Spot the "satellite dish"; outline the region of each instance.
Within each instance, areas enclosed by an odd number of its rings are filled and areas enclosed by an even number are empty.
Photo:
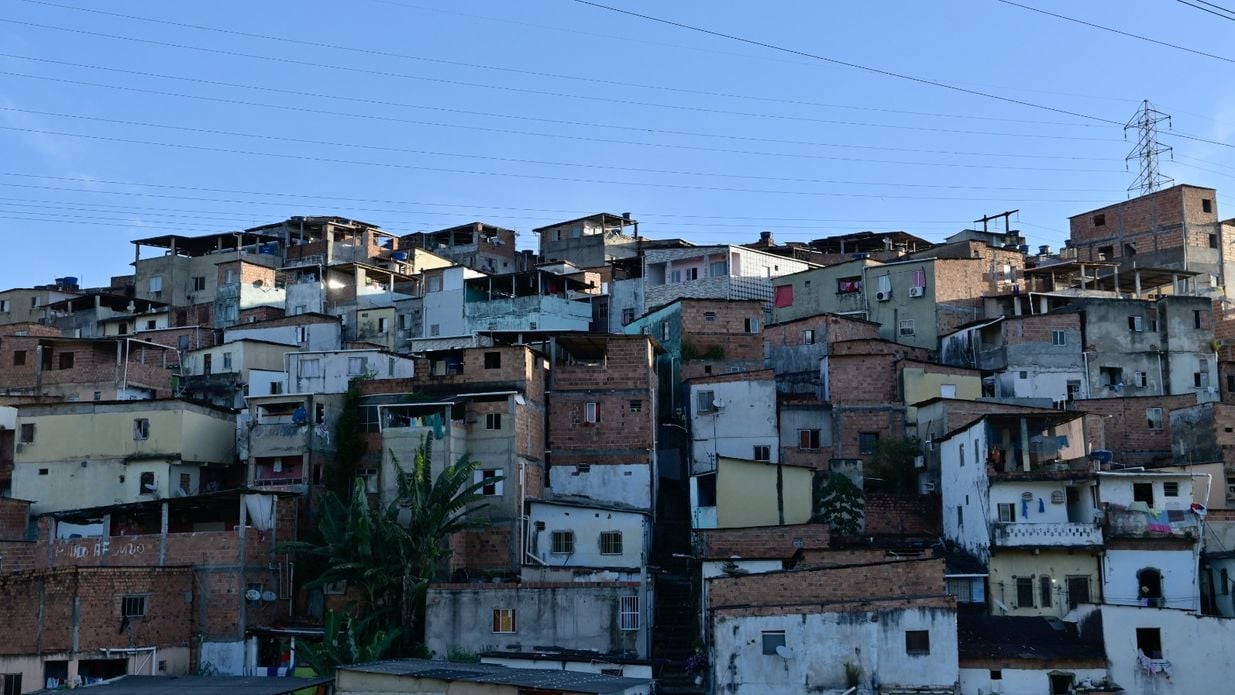
[[[276,601],[278,597],[276,593],[272,591],[266,591],[260,595],[260,599],[266,602],[271,602]]]
[[[514,401],[519,405],[525,405],[526,401],[524,397],[520,394],[515,394]]]
[[[245,592],[245,598],[250,601],[255,602],[261,600],[262,596],[262,592],[256,589],[251,589]]]
[[[781,645],[776,647],[776,653],[783,658],[788,660],[794,655],[791,649],[783,645]]]
[[[712,404],[714,408],[719,409],[724,408],[726,404],[724,400],[718,398],[713,400]]]

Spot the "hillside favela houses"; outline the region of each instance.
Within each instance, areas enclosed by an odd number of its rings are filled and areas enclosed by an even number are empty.
[[[609,211],[522,231],[499,219],[410,232],[337,216],[294,217],[239,231],[135,238],[131,270],[92,287],[76,277],[0,293],[0,694],[74,687],[259,687],[270,693],[549,693],[920,694],[1225,693],[1235,681],[1235,474],[1225,463],[1235,449],[1234,221],[1221,219],[1216,190],[1179,184],[1073,216],[1064,248],[1030,247],[1017,230],[962,229],[935,243],[901,230],[863,231],[781,245],[769,231],[746,243],[700,244]]]

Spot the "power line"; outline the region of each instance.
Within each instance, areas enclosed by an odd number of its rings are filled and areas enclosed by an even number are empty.
[[[852,124],[847,122],[799,116],[719,109],[699,106],[640,101],[609,96],[594,96],[464,81],[322,63],[199,46],[161,41],[137,37],[105,33],[5,18],[0,18],[0,22],[69,33],[208,53],[299,66],[334,70],[392,78],[423,81],[440,84],[486,89],[549,97],[575,99],[604,103],[610,105],[618,104],[632,106],[669,109],[697,113],[714,113],[724,115],[838,125]],[[917,130],[916,127],[884,124],[880,127]]]
[[[451,60],[345,45],[306,40],[154,18],[62,4],[43,0],[21,0],[27,3],[163,25],[303,46],[392,58],[546,78],[576,81],[610,86],[629,87],[686,94],[694,96],[708,96],[815,107],[881,112],[894,114],[943,118],[952,118],[1080,127],[1097,127],[1091,124],[1043,121],[963,114],[937,113],[819,102],[726,92],[721,92],[606,79],[588,76],[573,75]]]
[[[615,139],[530,131],[391,117],[368,113],[335,111],[282,104],[274,104],[141,88],[4,71],[0,71],[3,75],[69,84],[196,100],[350,118],[355,118],[537,137],[695,151],[791,158],[939,166],[983,167],[979,165],[950,162],[905,162],[819,155],[796,152],[775,152]],[[849,149],[887,151],[964,156],[1058,159],[1085,161],[1106,161],[1102,158],[1076,157],[1053,155],[955,151],[817,142],[653,129],[514,116],[414,105],[401,105],[408,107],[486,116],[513,118],[570,125],[638,130],[660,134],[677,135]],[[1105,174],[1107,170],[1080,170],[1073,168],[1016,167],[1000,165],[993,168],[1052,171],[1084,171]],[[1099,138],[1074,138],[1069,136],[1027,135],[1023,137],[1050,139],[1077,139],[1107,141]],[[969,134],[995,134],[972,131],[954,131]],[[292,90],[277,89],[272,91],[296,93]],[[327,96],[298,92],[306,96]],[[385,103],[360,99],[372,103]]]
[[[936,80],[914,76],[855,63],[722,32],[684,23],[631,11],[587,0],[572,0],[577,3],[641,19],[700,33],[799,56],[805,57],[872,73],[967,94],[1071,116],[1112,125],[1123,125],[1116,121],[1091,115],[963,87]]]
[[[72,119],[212,135],[219,135],[300,144],[340,147],[426,156],[451,157],[509,163],[593,169],[596,165],[589,163],[526,159],[502,156],[417,149],[336,141],[325,141],[234,131],[190,127],[167,124],[106,118],[75,114],[42,111],[12,107],[0,107],[0,111],[5,111]],[[962,185],[859,181],[763,176],[759,175],[656,169],[605,164],[605,168],[620,171],[671,175],[834,185],[883,186],[956,190],[991,190],[1053,192],[1075,191],[1080,192],[1113,193],[1105,189],[1068,188],[1060,189],[1002,186],[966,186]]]
[[[1223,14],[1222,12],[1230,13],[1230,11],[1208,2],[1202,3],[1211,7],[1217,8],[1223,10],[1220,12],[1183,0],[1177,0],[1177,2],[1230,21],[1235,21],[1235,17],[1233,17],[1229,14]]]
[[[1235,63],[1235,58],[1231,58],[1198,50],[1184,46],[1121,30],[1064,15],[1008,0],[996,0],[996,2],[1081,25],[1170,48],[1230,63]]]

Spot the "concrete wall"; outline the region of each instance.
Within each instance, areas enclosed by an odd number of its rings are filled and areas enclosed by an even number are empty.
[[[414,374],[414,359],[377,350],[344,350],[336,352],[290,353],[288,359],[288,374],[289,390],[294,393],[337,394],[347,392],[351,380],[359,377],[381,380],[390,379],[411,378]],[[363,370],[353,374],[351,358],[363,359]],[[305,369],[305,361],[317,360],[317,376],[312,375],[312,368]]]
[[[1165,608],[1199,611],[1198,574],[1196,550],[1187,547],[1176,550],[1108,547],[1102,560],[1103,596],[1107,604],[1134,606],[1141,606],[1137,573],[1144,568],[1155,568],[1161,572],[1162,580],[1161,585]]]
[[[581,583],[469,584],[445,584],[430,586],[426,603],[426,645],[439,659],[455,649],[475,653],[483,651],[529,651],[534,648],[551,647],[592,650],[602,653],[630,652],[640,657],[648,657],[646,633],[649,626],[649,602],[637,583]],[[621,630],[619,610],[621,596],[640,596],[641,621],[639,630]],[[493,613],[495,609],[515,609],[516,629],[513,634],[493,632]]]
[[[711,630],[713,687],[716,692],[796,695],[803,692],[842,693],[849,687],[845,666],[856,667],[862,692],[872,692],[876,681],[882,691],[896,686],[950,688],[958,681],[956,616],[953,608],[927,607],[880,608],[877,602],[867,610],[852,612],[804,612],[799,609],[784,615],[718,615]],[[783,630],[790,657],[762,654],[763,633]],[[907,654],[905,632],[923,630],[929,633],[929,655]]]
[[[1200,616],[1183,611],[1145,609],[1136,607],[1102,606],[1101,610],[1102,632],[1112,680],[1130,692],[1160,695],[1210,692],[1215,693],[1228,692],[1235,673],[1230,665],[1228,645],[1235,639],[1235,621],[1226,618]],[[1148,672],[1138,663],[1137,628],[1156,628],[1160,631],[1163,659],[1170,664],[1170,674]]]
[[[728,380],[700,380],[690,384],[690,428],[692,435],[692,467],[695,473],[714,469],[716,456],[745,459],[754,459],[754,446],[765,446],[769,448],[770,462],[779,461],[779,437],[776,413],[776,393],[774,381],[770,378],[754,379],[747,375],[734,375]],[[712,392],[712,400],[723,404],[718,408],[700,412],[698,399],[703,392]]]
[[[431,271],[426,274],[422,321],[423,332],[419,337],[459,336],[468,334],[467,324],[464,315],[464,303],[465,299],[464,280],[483,275],[475,271],[460,266]],[[430,278],[440,278],[440,289],[434,289],[436,281]]]
[[[839,281],[848,278],[861,279],[865,268],[880,265],[879,261],[862,259],[799,272],[778,279],[773,285],[792,287],[792,302],[787,306],[773,308],[772,320],[778,323],[825,313],[847,314],[854,313],[865,314],[867,310],[865,294],[853,285],[846,284],[844,293]]]
[[[529,556],[523,559],[525,564],[536,566],[535,558],[545,567],[617,568],[639,570],[647,561],[647,553],[650,548],[650,522],[647,515],[610,509],[563,506],[531,501],[528,521]],[[552,538],[555,531],[571,531],[574,536],[574,553],[553,553]],[[617,554],[602,554],[600,542],[601,533],[618,532],[622,538],[621,552]]]
[[[554,495],[581,496],[606,504],[622,504],[634,500],[651,500],[653,496],[652,468],[642,464],[614,464],[591,466],[577,465],[553,465],[549,471],[549,485]]]
[[[807,468],[769,463],[725,459],[722,455],[716,475],[716,528],[734,528],[807,523],[812,517],[812,487],[813,471]]]
[[[1096,684],[1102,682],[1107,676],[1107,670],[1103,668],[1074,668],[1044,662],[1041,668],[970,668],[962,664],[960,671],[960,695],[995,695],[1025,693],[1051,693],[1050,675],[1054,673],[1065,673],[1074,674],[1076,684],[1088,679]],[[993,670],[997,670],[1001,677],[997,680],[991,678]]]
[[[939,452],[944,535],[985,562],[990,556],[990,530],[988,524],[994,509],[989,507],[990,481],[987,475],[984,454],[988,451],[987,432],[983,422],[979,422],[947,439],[937,442]],[[975,461],[975,455],[981,451],[984,455]]]
[[[552,296],[527,296],[508,299],[485,301],[469,301],[463,307],[466,320],[466,331],[470,333],[494,330],[561,330],[588,331],[591,322],[592,311],[591,302],[570,300]]]

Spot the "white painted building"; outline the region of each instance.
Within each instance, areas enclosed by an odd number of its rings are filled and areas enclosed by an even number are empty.
[[[554,497],[584,497],[600,504],[630,504],[641,500],[646,508],[655,497],[651,469],[647,464],[611,464],[595,465],[553,465],[549,470],[549,483]]]
[[[764,371],[738,375],[723,375],[696,379],[689,382],[690,427],[692,442],[692,474],[715,470],[717,456],[775,463],[779,461],[779,435],[776,408],[776,387],[771,371]]]
[[[640,316],[651,308],[662,306],[678,298],[751,299],[763,301],[767,312],[771,310],[773,294],[772,278],[819,267],[815,264],[740,246],[717,245],[711,246],[646,250],[644,254],[642,298],[642,306],[635,307],[635,317]]]
[[[714,655],[713,692],[759,695],[799,695],[804,692],[839,694],[849,692],[898,692],[897,687],[912,688],[915,693],[953,693],[959,677],[955,610],[937,608],[881,608],[877,601],[868,610],[855,612],[822,608],[788,608],[776,615],[717,615],[710,633]]]
[[[461,266],[429,269],[424,271],[424,290],[421,321],[422,331],[420,338],[432,338],[470,335],[464,314],[465,298],[465,281],[474,278],[484,277],[483,273]]]
[[[1147,610],[1141,607],[1104,605],[1100,608],[1102,634],[1112,679],[1128,693],[1150,693],[1158,695],[1231,692],[1235,674],[1230,657],[1231,644],[1235,644],[1235,620],[1220,617],[1202,616],[1179,610]]]
[[[224,330],[224,342],[242,339],[253,339],[294,345],[298,350],[317,351],[337,350],[342,347],[340,322],[338,318],[321,314],[305,314],[298,317],[300,323],[285,323],[287,318],[269,322],[259,322],[240,324]]]
[[[583,499],[574,500],[557,499],[548,501],[534,500],[529,502],[526,548],[523,573],[525,581],[553,581],[558,578],[570,581],[572,577],[583,577],[587,581],[639,581],[650,552],[651,532],[651,517],[645,512],[599,504]]]
[[[411,378],[414,374],[414,359],[379,350],[336,350],[287,353],[288,390],[293,393],[335,394],[347,392],[350,380],[359,378],[380,379]]]

